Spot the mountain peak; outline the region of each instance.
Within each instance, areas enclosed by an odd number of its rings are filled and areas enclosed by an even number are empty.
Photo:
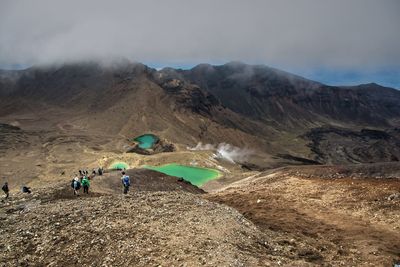
[[[251,66],[251,65],[244,63],[240,61],[231,61],[226,63],[222,66],[230,66],[234,67],[241,66]]]

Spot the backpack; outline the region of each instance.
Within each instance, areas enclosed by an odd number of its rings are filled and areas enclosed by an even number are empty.
[[[89,182],[88,178],[84,179],[83,179],[81,183],[82,186],[89,186]]]
[[[77,190],[79,190],[81,186],[80,182],[78,181],[74,181],[73,184],[73,188]]]
[[[130,179],[128,175],[125,175],[123,179],[123,184],[126,186],[130,186]]]

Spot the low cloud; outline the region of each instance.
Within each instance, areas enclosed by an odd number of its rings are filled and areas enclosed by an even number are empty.
[[[244,61],[250,63],[263,63],[280,67],[338,66],[359,68],[398,65],[400,61],[400,36],[397,29],[400,24],[400,2],[396,0],[377,1],[373,0],[332,0],[328,1],[312,0],[289,1],[283,0],[256,0],[252,1],[224,0],[217,1],[203,0],[130,1],[126,0],[112,1],[93,0],[83,1],[72,0],[58,1],[49,0],[25,1],[5,0],[0,2],[0,65],[30,64],[51,63],[114,57],[124,57],[146,63],[155,62],[173,65],[177,62],[192,63],[206,62],[219,63],[234,60]]]

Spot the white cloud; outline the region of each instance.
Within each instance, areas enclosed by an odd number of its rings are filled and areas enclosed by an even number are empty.
[[[228,0],[194,0],[100,1],[55,1],[51,0],[23,1],[6,0],[0,2],[0,64],[32,64],[120,56],[144,62],[220,62],[232,60],[238,60],[282,66],[303,66],[307,67],[320,66],[345,67],[388,66],[400,64],[400,35],[398,34],[400,22],[400,1],[394,0],[377,1],[373,0],[332,0],[328,1],[312,0],[289,1],[285,0],[254,0],[250,1]]]

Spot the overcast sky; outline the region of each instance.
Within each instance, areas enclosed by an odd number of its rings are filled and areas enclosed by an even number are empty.
[[[238,60],[250,63],[262,63],[302,74],[317,75],[323,71],[339,73],[348,72],[371,74],[390,75],[389,79],[400,85],[400,67],[400,0],[278,0],[274,1],[264,0],[195,0],[91,1],[77,1],[37,0],[33,1],[3,0],[0,3],[0,67],[18,66],[120,56],[156,66],[190,66],[201,62],[222,63],[233,60]]]

